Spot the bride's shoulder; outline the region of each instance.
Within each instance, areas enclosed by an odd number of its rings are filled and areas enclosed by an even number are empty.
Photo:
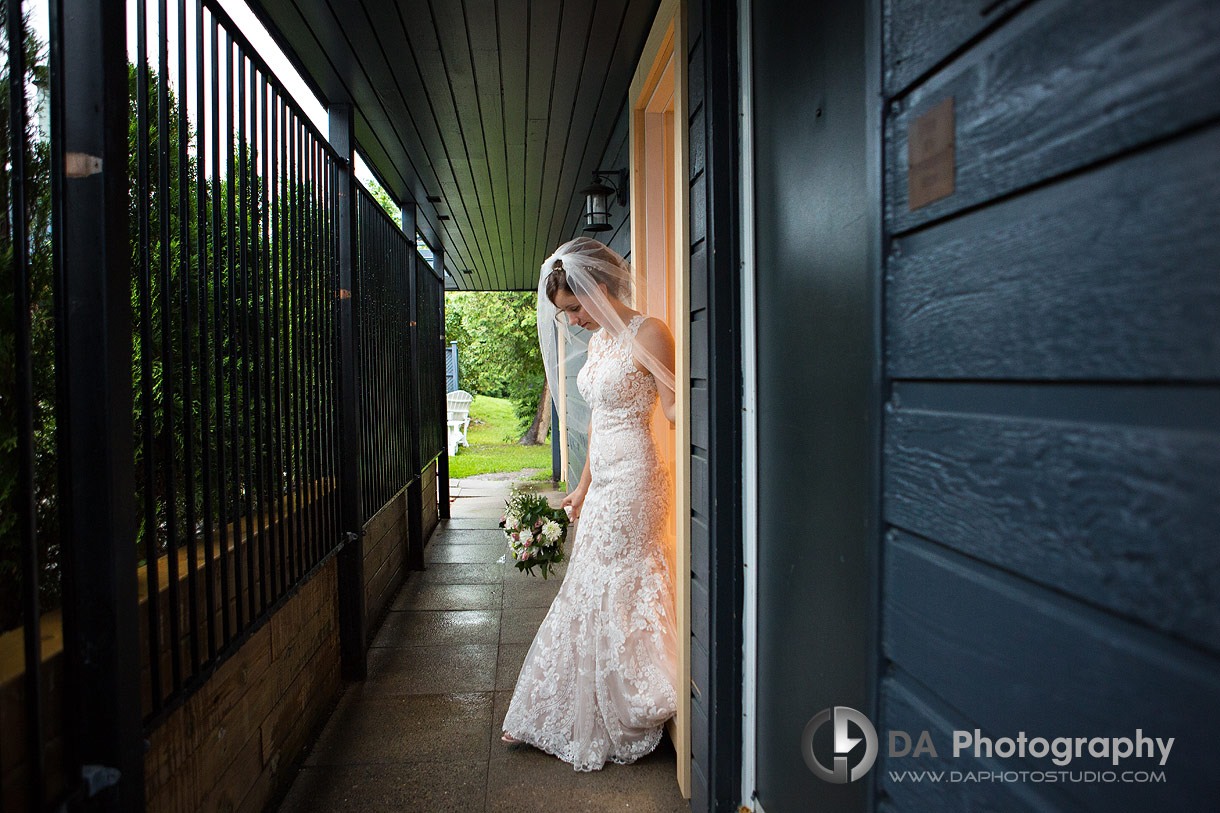
[[[636,319],[639,323],[635,334],[638,341],[646,347],[663,348],[673,345],[674,341],[668,325],[661,319],[651,316],[640,314],[644,319]]]

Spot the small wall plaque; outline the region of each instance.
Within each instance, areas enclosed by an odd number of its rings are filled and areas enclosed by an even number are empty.
[[[954,98],[949,97],[910,123],[908,135],[908,192],[909,210],[914,210],[954,193],[955,149]]]

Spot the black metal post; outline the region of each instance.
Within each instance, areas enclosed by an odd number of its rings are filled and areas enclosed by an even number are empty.
[[[447,427],[447,422],[442,434],[443,443],[438,463],[437,477],[438,481],[438,518],[443,519],[451,519],[450,494],[450,482],[448,452]],[[443,282],[439,291],[441,312],[439,323],[443,332],[445,323],[445,296]],[[442,363],[440,373],[446,374],[444,355],[446,351],[442,348]],[[458,380],[455,354],[455,382]]]
[[[342,676],[348,680],[362,680],[367,676],[365,590],[363,564],[363,518],[360,508],[360,457],[361,453],[359,372],[357,362],[359,319],[357,277],[354,272],[356,212],[354,165],[354,119],[351,104],[332,104],[329,109],[330,142],[345,162],[337,171],[339,288],[338,299],[340,460],[340,512],[343,531],[347,534],[347,540],[338,557],[338,601]]]
[[[552,411],[551,422],[552,468],[552,482],[557,483],[562,479],[561,474],[562,451],[560,446],[561,440],[559,429],[559,415],[554,403],[552,402],[551,413]]]
[[[418,250],[414,250],[414,242],[417,231],[417,212],[415,204],[407,204],[402,207],[403,229],[412,243],[407,265],[409,280],[409,325],[410,367],[409,381],[410,429],[410,467],[411,477],[407,489],[407,513],[408,533],[407,566],[408,570],[425,570],[422,504],[422,458],[420,378],[421,363],[418,324],[418,279],[422,272]]]
[[[58,349],[60,497],[63,549],[63,603],[68,765],[80,774],[90,810],[141,811],[145,808],[140,678],[136,524],[134,501],[131,278],[128,209],[128,84],[125,4],[119,0],[63,0],[53,5],[52,66],[55,256],[57,260],[57,334],[63,337]]]

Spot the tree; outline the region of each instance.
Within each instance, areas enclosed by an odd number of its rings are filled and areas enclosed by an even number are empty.
[[[459,343],[459,374],[465,389],[495,397],[505,397],[511,400],[523,434],[519,442],[526,445],[544,443],[549,425],[549,397],[537,338],[536,292],[448,292],[446,296],[446,341]]]
[[[45,110],[48,74],[46,45],[36,37],[26,16],[22,33],[26,104],[19,131],[9,129],[11,107],[8,42],[7,34],[0,45],[0,115],[4,123],[0,145],[0,632],[15,627],[21,622],[20,517],[17,449],[18,435],[16,369],[22,349],[15,346],[14,276],[18,251],[27,259],[32,390],[34,471],[33,478],[40,605],[44,611],[59,606],[59,531],[57,497],[55,342],[55,309],[51,241],[51,172],[49,136],[36,125]],[[27,242],[24,246],[13,245],[11,158],[18,149],[24,153],[25,179],[23,213]],[[0,15],[7,21],[7,2],[0,2]]]

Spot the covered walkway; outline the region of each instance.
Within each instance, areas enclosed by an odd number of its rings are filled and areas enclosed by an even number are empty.
[[[505,548],[497,525],[509,488],[505,482],[454,481],[451,520],[442,520],[425,549],[426,570],[410,572],[374,638],[368,659],[368,677],[363,683],[346,683],[337,705],[316,742],[309,748],[279,809],[285,813],[344,810],[513,811],[688,811],[674,778],[676,753],[667,736],[649,756],[629,767],[608,762],[602,771],[580,774],[559,759],[527,745],[507,746],[498,739],[516,678],[529,645],[561,583],[566,564],[549,580],[521,573],[509,563],[496,563]]]

